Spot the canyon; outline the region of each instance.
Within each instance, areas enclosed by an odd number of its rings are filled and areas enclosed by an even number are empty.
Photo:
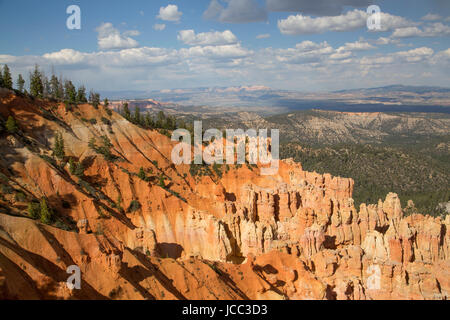
[[[396,194],[390,193],[375,204],[363,204],[357,209],[352,198],[354,183],[352,179],[304,171],[301,164],[289,159],[281,160],[277,175],[261,176],[259,168],[243,165],[222,166],[220,174],[214,171],[207,175],[193,175],[188,164],[174,165],[170,158],[175,142],[157,131],[140,128],[104,106],[78,105],[70,109],[59,103],[19,96],[6,89],[0,89],[0,112],[2,124],[11,116],[16,120],[19,131],[13,134],[2,130],[0,142],[0,160],[1,182],[12,192],[3,192],[0,201],[0,299],[11,299],[305,299],[359,300],[374,299],[448,299],[450,290],[450,216],[437,218],[417,213],[406,215]],[[46,198],[61,224],[48,225],[28,217],[27,208],[29,201]],[[52,150],[57,134],[63,136],[65,155],[84,165],[83,179],[70,172],[67,161],[53,159]],[[81,290],[66,288],[67,266],[79,265],[82,276]],[[110,143],[113,160],[95,151],[90,141],[101,144],[103,137]],[[377,287],[369,285],[374,278],[373,270],[379,270]],[[138,176],[141,167],[149,175],[148,180]],[[25,197],[16,197],[19,191]]]

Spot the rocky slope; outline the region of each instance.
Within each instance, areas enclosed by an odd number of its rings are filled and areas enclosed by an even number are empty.
[[[12,299],[447,299],[450,291],[450,216],[444,220],[421,215],[404,216],[398,197],[392,193],[375,205],[363,205],[357,210],[352,201],[353,180],[307,172],[291,160],[282,161],[277,176],[260,176],[258,168],[247,166],[231,166],[220,173],[192,176],[189,165],[172,165],[170,157],[174,142],[155,131],[145,130],[131,124],[116,113],[109,113],[101,105],[98,110],[89,105],[80,105],[71,110],[55,103],[18,97],[8,91],[1,91],[0,116],[4,120],[13,115],[20,130],[13,134],[1,132],[0,177],[3,184],[0,205],[0,297]],[[27,204],[44,196],[55,213],[58,224],[45,225],[27,216]],[[65,160],[52,160],[51,151],[57,132],[64,138],[66,155],[84,164],[85,170],[82,178],[72,175]],[[78,265],[82,273],[81,290],[66,288],[67,266]],[[92,139],[98,147],[106,140],[111,143],[111,155],[107,157],[96,152],[88,142]],[[142,166],[149,179],[140,179],[137,174]],[[379,287],[370,285],[378,275],[379,270]]]

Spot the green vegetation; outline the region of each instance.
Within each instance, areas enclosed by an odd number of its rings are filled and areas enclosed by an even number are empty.
[[[22,76],[21,74],[18,75],[17,84],[17,90],[22,93],[24,92],[25,81]]]
[[[53,155],[56,156],[57,159],[62,160],[65,158],[64,141],[64,140],[61,133],[57,133],[55,137],[55,143],[53,149]]]
[[[349,177],[355,181],[353,198],[357,207],[362,203],[377,203],[379,199],[384,199],[389,192],[394,192],[398,194],[404,208],[408,200],[412,199],[419,212],[432,215],[439,215],[437,208],[439,203],[450,201],[450,163],[448,154],[438,152],[430,147],[427,152],[423,152],[424,146],[419,147],[415,146],[403,147],[383,145],[363,145],[357,144],[322,147],[299,148],[297,144],[289,144],[281,146],[281,158],[291,158],[302,163],[304,170],[322,173],[329,173],[334,176]]]
[[[84,175],[84,167],[82,163],[78,162],[77,162],[72,158],[70,158],[69,161],[69,169],[70,173],[80,178],[82,178]]]
[[[106,136],[101,136],[100,138],[102,143],[100,147],[96,145],[96,140],[95,138],[91,138],[88,145],[92,150],[99,154],[103,155],[104,159],[108,161],[115,161],[119,159],[120,158],[112,154],[111,149],[113,146],[108,137]]]
[[[129,207],[127,211],[131,213],[139,210],[140,208],[141,210],[141,204],[136,200],[132,200]]]
[[[5,125],[8,132],[12,134],[16,133],[18,130],[17,124],[15,120],[12,116],[9,116],[7,120]]]
[[[0,76],[2,79],[2,86],[8,89],[13,89],[13,83],[10,71],[8,65],[5,64],[3,68],[3,74],[0,74]]]

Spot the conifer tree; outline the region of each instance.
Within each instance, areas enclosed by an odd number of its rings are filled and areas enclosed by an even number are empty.
[[[57,133],[55,139],[54,151],[53,149],[54,154],[58,159],[63,160],[65,156],[64,144],[64,140],[61,133]]]
[[[125,103],[123,109],[123,117],[128,120],[130,121],[131,119],[131,115],[128,105],[128,103]]]
[[[53,74],[51,77],[50,82],[50,97],[54,99],[58,99],[59,81],[57,77]]]
[[[77,97],[76,99],[78,103],[85,103],[87,102],[86,95],[86,89],[83,85],[78,88]]]
[[[51,209],[49,208],[47,204],[47,201],[44,196],[41,200],[40,205],[41,208],[40,213],[40,219],[42,223],[47,224],[51,223],[53,216]]]
[[[24,91],[25,81],[22,76],[21,74],[18,75],[17,84],[17,89],[18,91],[23,93]]]
[[[137,106],[136,106],[134,115],[133,119],[134,123],[138,125],[141,124],[141,119],[140,108]]]
[[[6,123],[6,128],[8,132],[12,134],[17,132],[18,130],[18,128],[15,119],[10,115],[7,120]]]
[[[10,71],[8,65],[5,64],[3,70],[3,76],[2,74],[3,81],[3,85],[4,87],[12,90],[13,88],[13,83]]]
[[[43,96],[43,90],[44,90],[42,78],[42,74],[39,69],[38,65],[36,64],[34,69],[32,73],[30,73],[30,93],[32,96],[42,98]]]
[[[73,84],[70,80],[66,80],[64,84],[65,95],[64,97],[67,102],[73,104],[77,103],[76,102],[77,95],[75,86]]]

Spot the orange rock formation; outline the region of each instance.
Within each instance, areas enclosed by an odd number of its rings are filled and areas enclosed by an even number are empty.
[[[155,131],[141,129],[114,113],[110,116],[102,106],[96,109],[89,105],[81,105],[68,112],[63,105],[39,100],[32,101],[3,90],[0,94],[0,115],[5,121],[10,114],[16,119],[20,130],[18,134],[1,133],[0,168],[3,182],[25,194],[28,199],[46,197],[61,221],[74,227],[67,232],[58,225],[45,225],[26,216],[27,202],[5,193],[0,201],[0,298],[21,299],[448,299],[450,289],[450,216],[444,220],[416,214],[404,218],[398,195],[390,194],[376,205],[362,205],[358,211],[352,201],[353,180],[303,171],[301,165],[290,160],[281,161],[277,176],[260,176],[258,168],[230,166],[219,175],[192,177],[188,165],[174,166],[169,158],[174,142]],[[64,137],[66,155],[83,163],[86,169],[84,179],[91,188],[83,187],[65,163],[44,161],[50,155],[57,131]],[[119,161],[109,161],[89,148],[88,141],[94,137],[99,145],[101,136],[107,136]],[[79,266],[82,274],[81,290],[66,288],[67,268],[70,264]],[[150,177],[147,182],[136,176],[142,166]],[[163,188],[157,180],[162,175],[167,178]],[[133,201],[141,205],[135,210],[128,210]],[[93,118],[97,120],[96,125],[85,120]],[[102,116],[110,121],[110,125],[101,121]]]

